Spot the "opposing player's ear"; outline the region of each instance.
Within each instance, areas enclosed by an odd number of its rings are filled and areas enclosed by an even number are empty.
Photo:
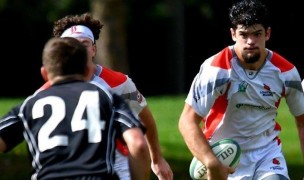
[[[97,53],[97,49],[96,44],[93,44],[92,49],[92,58],[94,59]]]
[[[271,34],[271,29],[269,26],[266,30],[265,35],[266,37],[265,38],[267,42],[270,38]]]
[[[230,28],[231,36],[232,39],[235,43],[236,39],[236,30],[232,28]]]
[[[47,71],[46,71],[45,67],[42,66],[40,71],[41,71],[42,78],[46,81],[48,81]]]

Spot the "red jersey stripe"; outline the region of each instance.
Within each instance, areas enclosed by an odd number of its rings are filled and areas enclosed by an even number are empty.
[[[112,88],[113,88],[122,84],[127,80],[127,76],[125,74],[115,71],[114,71],[103,66],[102,69],[102,70],[99,76],[101,78]]]
[[[293,64],[292,64],[284,58],[275,52],[273,52],[273,55],[271,59],[271,63],[275,66],[279,68],[282,71],[280,72],[285,72],[290,70],[295,67],[294,66]]]
[[[232,53],[230,49],[228,48],[230,47],[227,47],[224,49],[216,55],[215,54],[214,60],[213,60],[211,65],[214,66],[219,67],[223,69],[231,69],[231,65],[230,62],[233,56],[232,57]]]

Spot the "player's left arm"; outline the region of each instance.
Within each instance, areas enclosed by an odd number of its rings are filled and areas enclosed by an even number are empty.
[[[152,161],[151,164],[151,168],[159,180],[172,180],[173,178],[173,173],[169,165],[165,159],[163,157],[160,146],[158,135],[157,128],[154,117],[153,116],[148,106],[145,106],[139,114],[139,117],[144,125],[147,127],[146,135],[145,136],[148,144],[150,155]]]
[[[300,140],[300,144],[302,151],[302,157],[304,160],[304,114],[303,114],[299,116],[297,116],[295,117],[296,121],[296,125],[298,130],[299,140]]]

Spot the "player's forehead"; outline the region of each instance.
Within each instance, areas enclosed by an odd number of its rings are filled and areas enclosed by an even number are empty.
[[[92,40],[90,38],[82,37],[76,37],[78,38],[74,38],[76,39],[80,42],[86,45],[93,44]]]
[[[253,33],[262,32],[264,31],[264,27],[260,24],[253,24],[255,25],[247,26],[241,25],[237,25],[236,32],[239,33],[244,33],[249,34]]]

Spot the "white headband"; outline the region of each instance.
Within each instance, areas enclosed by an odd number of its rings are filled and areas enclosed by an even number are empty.
[[[77,26],[73,26],[65,30],[60,37],[65,37],[82,38],[87,38],[91,39],[93,43],[95,42],[94,37],[92,32],[88,27],[81,25],[75,25]]]

